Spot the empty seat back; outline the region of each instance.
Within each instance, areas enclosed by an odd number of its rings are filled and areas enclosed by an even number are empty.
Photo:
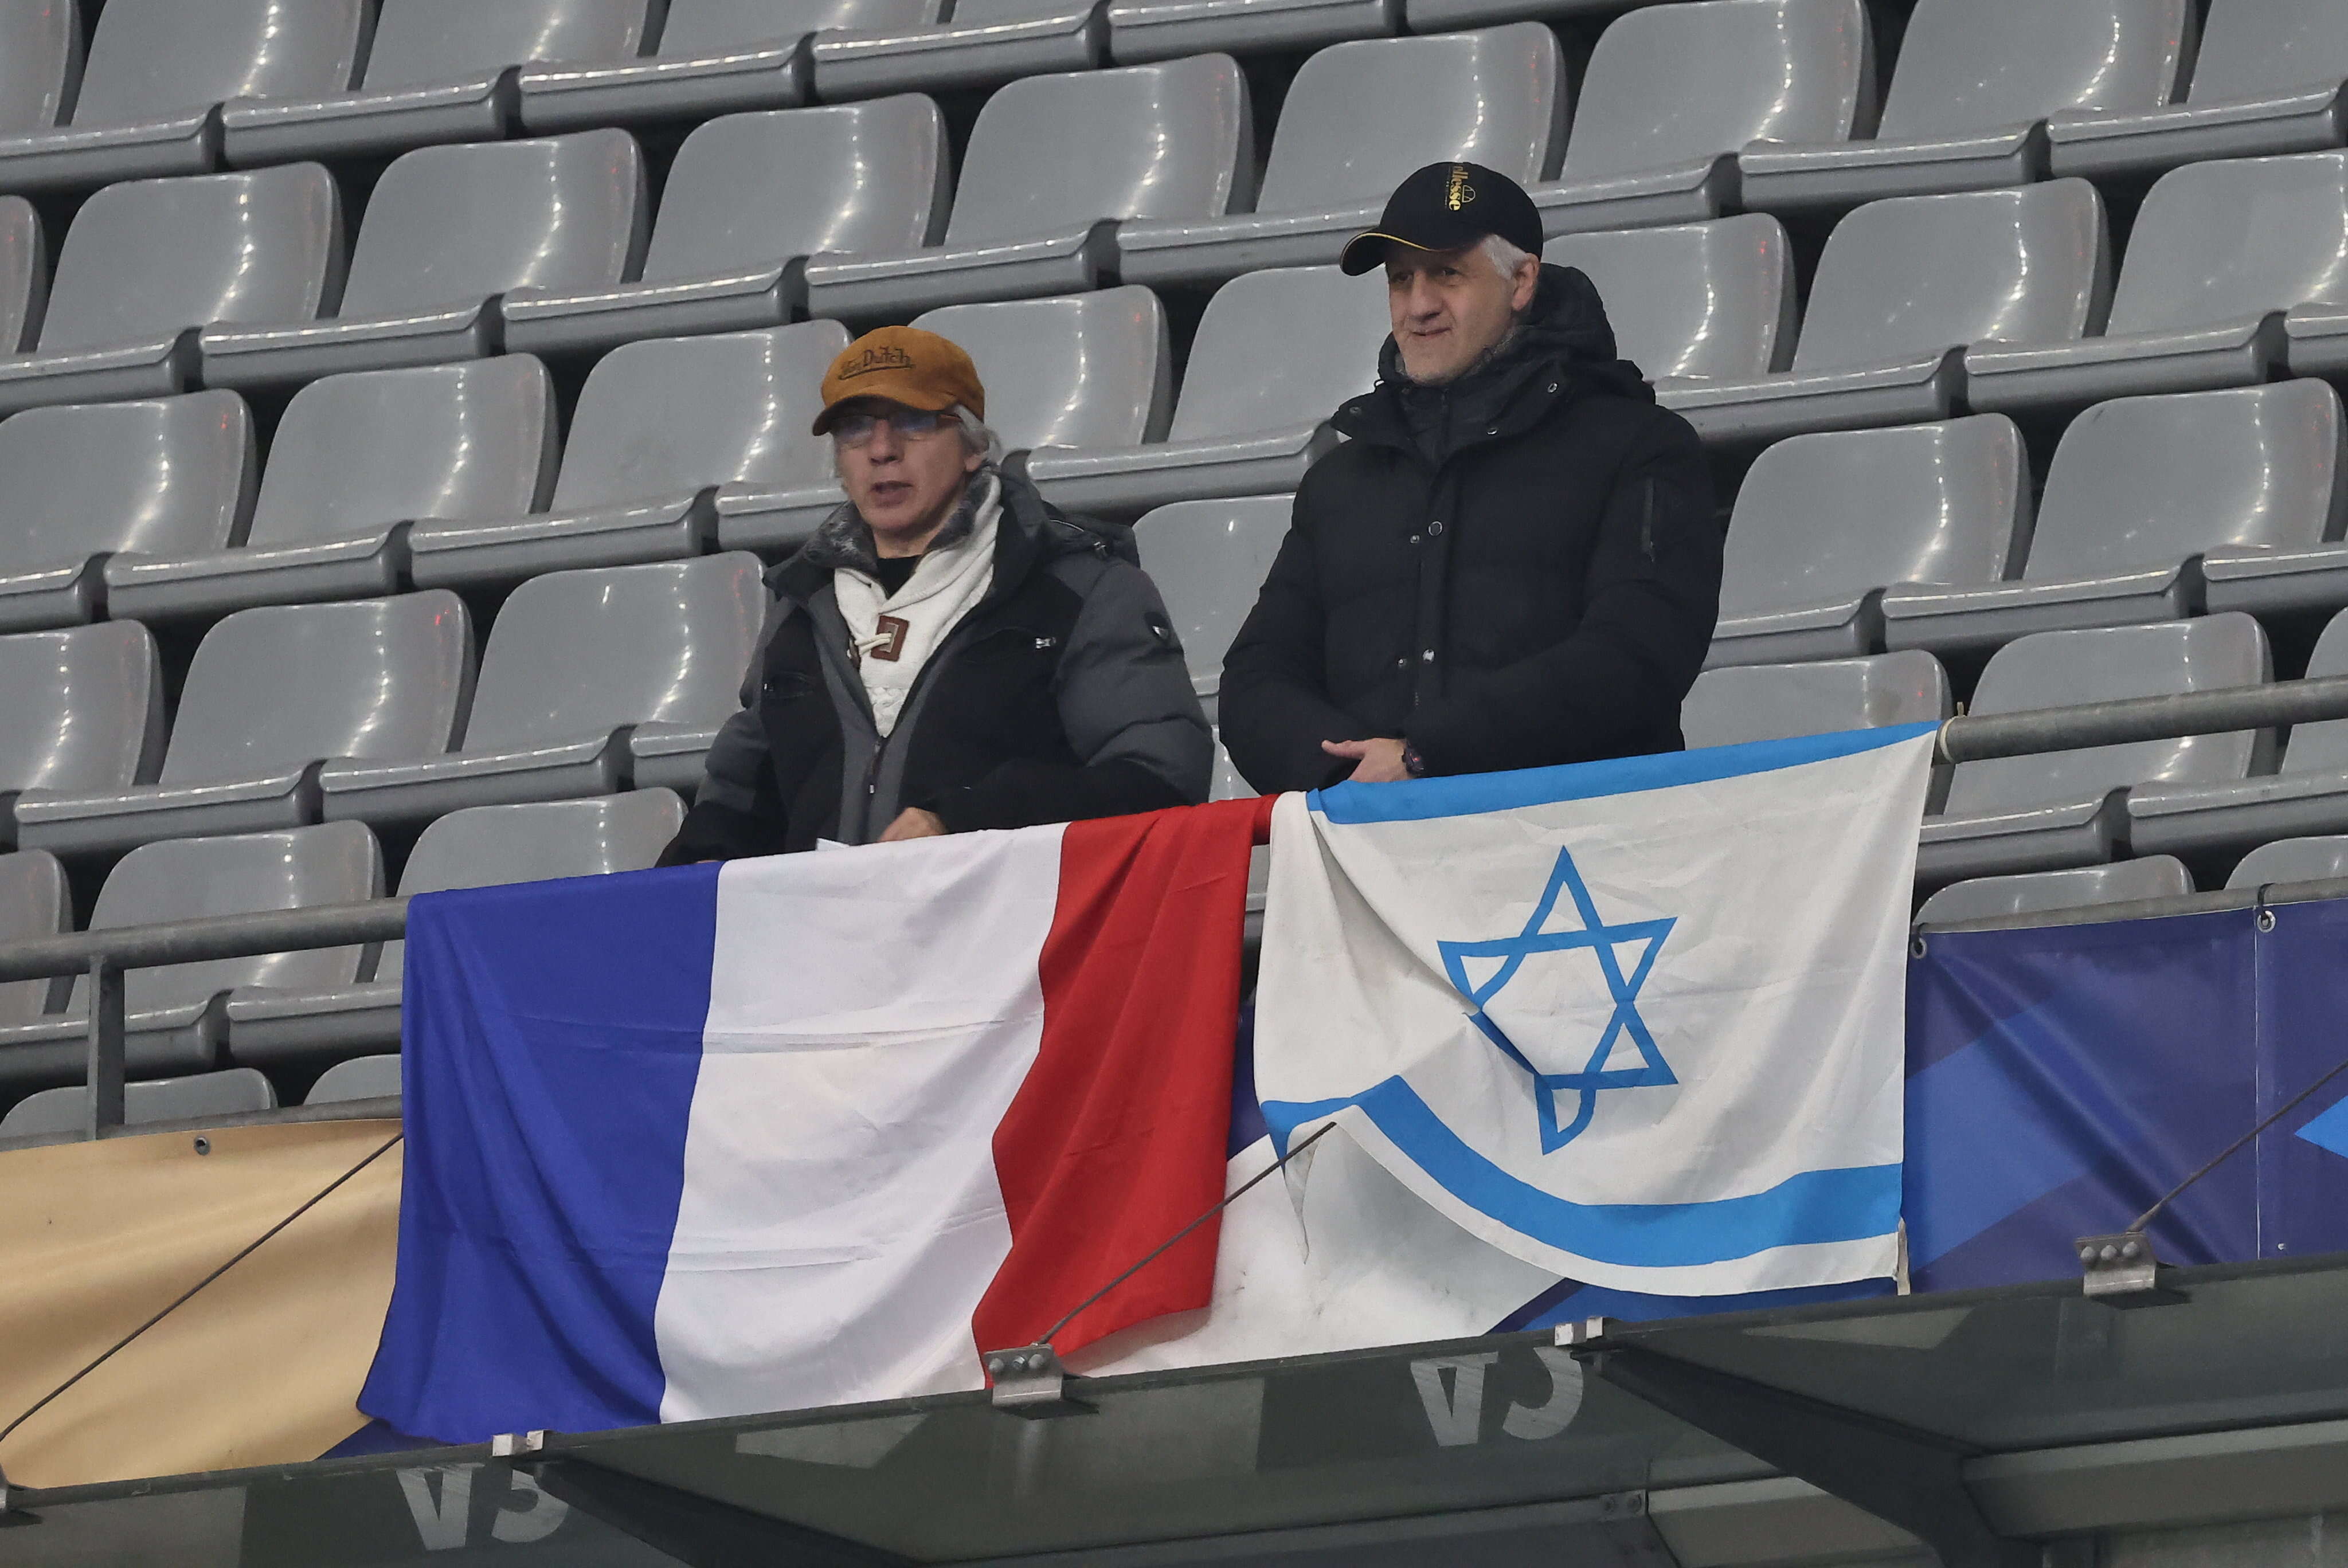
[[[2007,916],[2045,913],[2141,899],[2179,897],[2196,891],[2185,865],[2170,856],[2153,856],[2139,859],[2046,872],[1973,878],[1941,889],[1925,901],[1916,915],[1919,922],[1941,924]]]
[[[2188,97],[2196,105],[2256,96],[2301,86],[2334,85],[2348,79],[2348,9],[2331,0],[2213,0],[2204,24]]]
[[[1529,184],[1553,170],[1562,137],[1568,94],[1562,59],[1555,36],[1538,24],[1526,24],[1417,38],[1358,40],[1333,45],[1311,56],[1298,71],[1285,97],[1255,208],[1260,212],[1313,210],[1380,204],[1403,177],[1432,160],[1465,159]]]
[[[789,258],[835,251],[909,250],[937,241],[947,210],[948,159],[942,117],[932,99],[908,94],[867,103],[730,115],[702,124],[684,140],[668,175],[643,271],[645,281],[671,280],[776,265]]]
[[[339,313],[345,317],[387,316],[473,302],[524,286],[557,291],[608,286],[628,277],[642,262],[648,214],[641,149],[628,132],[606,128],[565,136],[503,143],[425,148],[400,156],[385,172],[370,200]]]
[[[1027,77],[1009,83],[986,100],[973,128],[944,239],[949,245],[970,245],[1062,231],[1107,220],[1209,217],[1225,213],[1252,152],[1246,85],[1236,62],[1227,56],[1208,55],[1138,67]]]
[[[339,194],[326,170],[318,164],[295,164],[250,172],[124,181],[91,195],[74,218],[59,256],[38,347],[50,353],[156,339],[214,323],[286,323],[312,320],[341,292],[344,235]]]
[[[2165,106],[2176,93],[2189,31],[2188,0],[1920,0],[1907,25],[1883,109],[1879,134],[1887,138],[1919,138],[2026,124],[2064,109],[2145,110]]]
[[[2230,889],[2253,889],[2271,884],[2307,881],[2326,881],[2348,878],[2348,835],[2319,835],[2276,841],[2253,849],[2239,862],[2225,885]]]
[[[2116,334],[2192,325],[2284,310],[2307,302],[2348,302],[2348,152],[2322,152],[2283,157],[2209,161],[2175,169],[2157,181],[2138,212],[2111,309],[2108,331]]]
[[[126,550],[169,554],[218,550],[241,536],[252,507],[257,464],[250,410],[232,392],[212,390],[179,396],[110,405],[69,405],[28,410],[0,423],[0,571],[64,565],[100,553]]]
[[[129,1125],[270,1111],[278,1107],[274,1089],[264,1074],[252,1068],[233,1068],[180,1078],[136,1081],[124,1085],[123,1124]],[[85,1127],[88,1091],[79,1085],[40,1091],[17,1102],[0,1122],[0,1138],[76,1132]]]
[[[1143,566],[1160,590],[1179,635],[1195,687],[1203,696],[1218,692],[1223,656],[1254,602],[1291,522],[1292,495],[1174,503],[1148,512],[1135,527]]]
[[[1544,261],[1580,269],[1591,279],[1604,302],[1622,355],[1634,361],[1651,379],[1672,377],[1746,378],[1784,368],[1795,343],[1796,283],[1787,237],[1778,220],[1766,214],[1746,213],[1708,222],[1653,229],[1570,234],[1552,241],[1543,249]]]
[[[543,507],[551,486],[557,448],[551,383],[541,363],[525,354],[454,364],[348,374],[322,378],[296,393],[281,417],[247,538],[253,544],[275,544],[360,532],[417,518],[490,519],[518,516]]]
[[[665,56],[719,55],[737,47],[789,39],[820,31],[848,28],[912,28],[934,24],[940,12],[939,0],[670,0],[666,21],[661,30],[657,52]]]
[[[484,656],[479,690],[465,736],[466,750],[485,751],[604,733],[634,723],[711,724],[723,720],[738,705],[738,688],[767,603],[758,559],[743,551],[679,562],[556,572],[532,579],[515,589],[501,609]]]
[[[2214,546],[2306,547],[2338,536],[2348,501],[2341,481],[2343,434],[2340,396],[2322,380],[2298,380],[2260,386],[2109,401],[2085,410],[2066,428],[2048,473],[2024,577],[2037,581],[2076,579],[2134,567],[2173,566]]]
[[[336,1063],[321,1075],[304,1097],[303,1104],[313,1105],[396,1096],[402,1093],[400,1058],[395,1053],[355,1058]]]
[[[85,73],[72,118],[77,127],[142,120],[243,97],[322,98],[347,90],[352,85],[368,8],[363,0],[313,0],[295,7],[276,0],[108,0],[91,34]]]
[[[1949,679],[1939,661],[1929,653],[1911,650],[1869,657],[1786,665],[1733,666],[1704,671],[1682,704],[1681,725],[1690,747],[1707,747],[1833,733],[1845,730],[1942,721],[1954,711]]]
[[[970,354],[986,393],[989,420],[1010,451],[1044,446],[1127,447],[1162,436],[1172,403],[1172,358],[1165,311],[1155,294],[1144,287],[1129,286],[1059,298],[954,306],[929,312],[912,324],[953,340]]]
[[[2029,533],[2028,459],[2019,429],[2004,415],[1988,415],[1903,428],[1804,434],[1777,443],[1756,458],[1737,495],[1725,547],[1722,594],[1724,618],[1855,601],[1870,591],[1900,583],[1974,584],[1999,581]]]
[[[31,131],[54,127],[70,98],[82,62],[76,7],[57,0],[0,0],[0,134]]]
[[[1863,205],[1838,223],[1820,257],[1793,364],[1795,371],[1831,370],[1914,358],[1982,341],[2056,342],[2100,330],[2110,296],[2106,215],[2100,196],[2087,181],[2073,179],[2015,189],[1890,199]]]
[[[0,855],[0,943],[14,943],[57,936],[72,928],[72,900],[62,865],[53,855],[38,850]],[[0,984],[0,1026],[31,1022],[46,1010],[50,984],[46,979]]]
[[[616,60],[638,54],[647,31],[649,0],[383,0],[365,74],[366,88],[377,91],[491,74],[510,66],[531,62],[589,62]]]
[[[139,622],[121,621],[0,637],[0,796],[35,788],[79,794],[114,791],[153,779],[163,756],[164,684],[158,651],[151,634]]]
[[[1862,0],[1688,0],[1630,12],[1606,28],[1591,56],[1562,169],[1568,180],[1599,179],[1732,153],[1752,140],[1838,142],[1870,128],[1873,117],[1874,72],[1870,26]]]
[[[473,677],[473,648],[468,611],[453,592],[432,590],[373,600],[245,609],[223,619],[203,638],[188,672],[160,778],[164,784],[195,784],[276,776],[328,758],[413,759],[445,753],[462,720]]]
[[[0,197],[0,354],[14,354],[29,349],[36,338],[47,302],[48,278],[46,242],[36,209],[24,197]]]
[[[2291,729],[2280,771],[2293,774],[2348,773],[2348,720],[2334,720],[2298,724]],[[2325,627],[2311,654],[2305,674],[2310,678],[2334,678],[2348,675],[2348,610],[2334,616]]]
[[[1334,266],[1272,270],[1247,274],[1225,283],[1210,301],[1199,324],[1169,433],[1172,440],[1199,439],[1314,424],[1330,417],[1343,402],[1369,389],[1376,379],[1378,352],[1391,328],[1382,276],[1347,278]]]
[[[2191,620],[2031,634],[2007,644],[1992,656],[1976,687],[1969,712],[1983,715],[2262,683],[2271,677],[2265,633],[2248,614],[2228,613]],[[2140,783],[2214,784],[2246,776],[2265,743],[2256,732],[2236,732],[1966,763],[1954,768],[1947,808],[1952,814],[1975,814],[2085,800]]]
[[[561,511],[687,493],[726,482],[776,488],[822,483],[830,474],[829,443],[810,434],[823,371],[849,340],[838,323],[820,321],[772,329],[695,338],[645,340],[622,345],[598,362],[581,392],[552,505]]]

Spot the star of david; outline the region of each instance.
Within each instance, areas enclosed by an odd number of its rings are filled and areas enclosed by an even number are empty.
[[[1603,923],[1569,850],[1561,848],[1542,897],[1519,935],[1510,938],[1437,944],[1447,973],[1455,988],[1478,1009],[1470,1020],[1487,1038],[1533,1079],[1543,1153],[1554,1152],[1580,1135],[1591,1123],[1600,1091],[1678,1083],[1638,1009],[1638,996],[1653,969],[1658,952],[1676,922],[1674,917],[1612,925]],[[1543,1073],[1484,1010],[1488,1003],[1517,977],[1526,959],[1535,954],[1589,948],[1599,965],[1614,1004],[1611,1017],[1581,1071]],[[1580,928],[1547,930],[1562,894],[1569,895]],[[1639,1051],[1640,1065],[1609,1069],[1604,1066],[1626,1035]],[[1467,964],[1476,958],[1502,960],[1481,984],[1471,982]],[[1580,1096],[1571,1118],[1560,1124],[1558,1100],[1564,1092]],[[1643,948],[1627,973],[1617,950],[1623,947]]]

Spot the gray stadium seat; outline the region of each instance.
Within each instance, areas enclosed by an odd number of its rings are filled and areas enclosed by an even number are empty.
[[[1683,703],[1681,724],[1688,746],[1707,747],[1833,733],[1847,730],[1945,721],[1954,711],[1950,682],[1940,661],[1925,652],[1910,651],[1796,664],[1724,667],[1702,672]]]
[[[2200,163],[2173,170],[2156,184],[2137,214],[2104,334],[2074,342],[2017,336],[2007,343],[1977,344],[1965,357],[1968,395],[1977,408],[2065,409],[2115,396],[2253,384],[2265,380],[2285,359],[2302,374],[2348,367],[2348,151]]]
[[[1986,415],[1902,428],[1807,434],[1776,444],[1756,459],[1738,493],[1727,535],[1720,615],[1706,662],[1714,667],[1873,653],[1884,645],[1884,600],[1917,584],[1997,584],[2020,558],[2032,530],[2028,461],[2021,433],[2004,415]]]
[[[1547,234],[1715,218],[1736,195],[1738,149],[1754,141],[1841,142],[1874,128],[1876,77],[1869,16],[1861,0],[1688,0],[1631,12],[1608,26],[1592,52],[1559,180],[1532,190]]]
[[[2124,801],[2135,787],[2234,782],[2271,771],[2273,732],[2258,731],[2137,743],[1961,764],[1954,769],[1945,813],[1925,818],[1920,847],[1918,881],[1934,886],[1972,876],[2106,862],[2127,822]],[[1976,686],[1969,712],[1982,715],[2264,683],[2272,674],[2265,634],[2250,616],[2226,613],[2192,620],[2036,633],[2007,644],[1992,656]],[[2166,846],[2132,838],[2137,848],[2157,850]]]
[[[12,845],[16,840],[15,803],[25,791],[37,790],[76,794],[119,791],[153,781],[161,767],[165,748],[164,678],[155,641],[144,625],[124,621],[0,638],[0,837]]]
[[[0,196],[0,354],[10,355],[30,353],[37,341],[46,309],[49,284],[46,241],[37,213],[28,200],[15,196]]]
[[[1331,46],[1307,58],[1288,88],[1252,211],[1166,213],[1120,226],[1116,237],[1118,272],[1125,282],[1208,285],[1253,270],[1334,262],[1350,235],[1374,223],[1394,185],[1416,169],[1437,159],[1469,159],[1529,185],[1550,175],[1563,149],[1569,95],[1563,61],[1555,36],[1534,23],[1432,37],[1365,40]]]
[[[319,820],[319,764],[335,758],[405,759],[445,753],[462,722],[472,684],[473,644],[467,610],[452,593],[428,592],[365,601],[251,609],[223,619],[204,637],[187,675],[158,783],[99,792],[35,789],[19,795],[16,809],[20,844],[70,854],[111,852],[160,839],[290,827]]]
[[[2289,836],[2348,832],[2348,720],[2302,723],[2291,728],[2279,770],[2271,775],[2236,780],[2195,780],[2132,791],[2128,806],[2131,841],[2140,847],[2183,853],[2244,846]],[[2306,672],[2311,679],[2348,676],[2348,611],[2331,620],[2312,652]]]
[[[2254,889],[2282,883],[2348,879],[2348,835],[2327,835],[2284,839],[2262,845],[2248,853],[2237,865],[2225,884],[2228,889]]]
[[[1742,198],[1746,207],[1778,210],[1840,209],[1887,197],[2014,185],[2046,177],[2046,118],[2056,112],[2085,108],[2133,112],[2160,108],[2177,93],[2191,33],[2192,0],[1920,0],[1907,24],[1879,127],[1871,139],[1822,144],[1786,136],[1754,142],[1741,155]]]
[[[1797,320],[1795,270],[1786,232],[1776,218],[1751,212],[1710,221],[1659,228],[1570,234],[1547,242],[1543,260],[1583,271],[1598,288],[1615,333],[1619,351],[1654,381],[1678,377],[1746,379],[1785,370],[1793,355]]]
[[[2348,10],[2333,0],[2212,0],[2205,18],[2190,88],[2181,105],[2133,111],[2057,114],[2050,123],[2051,160],[2055,172],[2088,176],[2150,173],[2183,164],[2216,159],[2292,153],[2340,146],[2348,134],[2343,117],[2343,85],[2348,78]]]
[[[102,571],[112,551],[218,551],[241,536],[252,509],[258,466],[250,412],[234,392],[210,391],[129,403],[36,408],[0,422],[0,630],[17,630],[91,620],[101,604]]]
[[[125,1084],[123,1113],[125,1126],[171,1121],[186,1121],[274,1110],[278,1104],[274,1089],[264,1075],[251,1069],[230,1069],[180,1077]],[[0,1139],[80,1132],[85,1128],[88,1112],[88,1090],[81,1086],[63,1086],[30,1093],[0,1119]]]
[[[250,165],[292,159],[377,153],[441,142],[495,139],[508,133],[518,93],[514,83],[523,67],[543,62],[617,61],[639,55],[657,10],[656,0],[382,0],[359,91],[232,103],[222,113],[224,154],[232,164]]]
[[[1379,276],[1348,278],[1331,266],[1272,270],[1235,278],[1214,294],[1200,322],[1167,440],[1136,446],[1038,453],[1029,461],[1029,475],[1050,499],[1063,506],[1128,517],[1174,501],[1292,491],[1309,465],[1335,442],[1325,424],[1344,401],[1368,390],[1375,380],[1378,348],[1390,331],[1385,291]]]
[[[654,54],[641,58],[535,65],[523,67],[519,79],[520,121],[531,134],[639,121],[694,120],[737,111],[793,108],[806,101],[811,78],[809,44],[820,28],[857,26],[865,12],[904,12],[908,5],[870,0],[670,0]],[[911,8],[933,19],[940,0],[916,0]]]
[[[0,0],[0,136],[45,131],[56,127],[71,108],[85,61],[75,5],[55,0]]]
[[[1153,292],[1136,285],[1057,298],[946,307],[918,317],[913,324],[952,340],[970,354],[987,394],[988,421],[1008,450],[1126,446],[1162,439],[1171,413],[1173,368],[1165,309]]]
[[[1964,388],[1965,345],[1993,340],[2060,343],[2102,329],[2111,296],[2107,229],[2102,199],[2085,180],[2057,180],[2016,189],[1892,199],[1859,207],[1837,224],[1818,263],[1789,374],[1750,380],[1673,383],[1657,389],[1661,402],[1686,416],[1708,441],[1759,442],[1797,432],[1946,418]]]
[[[1213,713],[1224,655],[1255,600],[1291,522],[1292,494],[1177,503],[1152,510],[1135,526],[1142,564],[1159,589],[1182,642],[1194,688]]]
[[[739,708],[739,686],[768,601],[757,557],[736,552],[684,561],[552,573],[529,579],[506,600],[489,640],[462,748],[448,756],[406,762],[330,762],[320,776],[327,818],[388,822],[426,821],[466,806],[609,794],[630,782],[691,791],[700,783],[706,749],[721,723]]]
[[[928,19],[903,26],[862,27],[820,34],[811,44],[814,87],[828,101],[911,90],[974,89],[1032,75],[1097,68],[1107,60],[1109,27],[1101,0],[953,0],[949,21]],[[1376,0],[1339,0],[1328,9],[1338,10]]]
[[[717,538],[728,546],[795,547],[843,498],[829,468],[829,443],[810,434],[823,370],[849,341],[837,322],[815,322],[757,332],[649,340],[621,345],[596,364],[580,395],[549,513],[421,521],[408,533],[411,577],[422,587],[510,582],[549,569],[616,565],[697,555]]]
[[[650,207],[641,150],[629,132],[608,129],[501,144],[420,149],[394,160],[375,187],[351,261],[348,282],[334,318],[295,326],[223,326],[205,329],[199,341],[206,384],[252,387],[303,382],[328,374],[481,357],[499,344],[499,308],[505,293],[520,288],[568,292],[611,287],[635,276],[644,260]]]
[[[2187,866],[2170,856],[2157,856],[2065,869],[1967,879],[1942,888],[1926,899],[1916,915],[1918,923],[1926,927],[2010,916],[2043,914],[2138,900],[2180,897],[2196,891]]]
[[[1400,30],[1402,0],[1115,0],[1107,10],[1109,54],[1120,64],[1133,64],[1206,51],[1253,54],[1290,50],[1307,51],[1339,42],[1387,36]],[[958,0],[954,16],[963,14]]]
[[[383,862],[375,835],[361,824],[337,823],[226,837],[173,840],[141,845],[111,870],[95,904],[91,930],[235,914],[361,902],[383,897]],[[127,1065],[132,1077],[152,1077],[206,1071],[217,1067],[224,1021],[223,997],[247,985],[323,989],[352,984],[361,971],[366,948],[354,946],[133,969],[125,975]],[[77,979],[67,1011],[0,1030],[0,1086],[36,1086],[82,1081],[84,1077],[87,987]]]
[[[0,360],[0,413],[46,404],[158,396],[183,391],[194,374],[198,330],[212,323],[309,323],[340,297],[344,280],[344,236],[339,192],[324,169],[314,163],[253,172],[135,180],[107,187],[81,204],[64,241],[34,351]]]
[[[804,292],[800,271],[806,258],[824,251],[902,251],[938,242],[944,230],[951,188],[943,117],[927,97],[903,96],[864,104],[729,116],[700,126],[686,138],[670,169],[639,282],[563,292],[528,288],[509,293],[503,306],[505,346],[510,351],[577,353],[646,337],[767,327],[789,321]]]
[[[2088,409],[2069,425],[2051,462],[2021,580],[1895,586],[1882,605],[1887,645],[1952,651],[1994,646],[2030,631],[2169,620],[2202,610],[2201,564],[2206,552],[2224,547],[2261,566],[2270,551],[2304,559],[2348,522],[2348,491],[2340,485],[2343,432],[2339,395],[2321,381],[2294,381],[2257,387],[2114,400]]]
[[[329,376],[298,391],[281,415],[249,527],[225,548],[218,538],[195,548],[141,544],[104,562],[108,613],[154,621],[215,616],[254,606],[396,593],[407,580],[407,537],[415,520],[510,518],[545,507],[553,481],[558,446],[552,383],[538,360],[519,354],[476,362]],[[15,424],[60,411],[33,411],[0,426],[0,449]],[[194,395],[236,401],[234,393]]]
[[[396,1052],[354,1058],[338,1062],[321,1074],[304,1099],[304,1105],[316,1105],[401,1096],[402,1091],[400,1059]]]
[[[345,91],[352,85],[370,8],[365,0],[310,0],[294,6],[278,0],[108,0],[96,22],[69,124],[16,128],[0,138],[0,187],[18,190],[93,186],[132,178],[211,171],[219,160],[221,106],[232,100],[290,97],[310,98]],[[46,5],[71,25],[71,5]]]
[[[813,257],[806,268],[808,311],[818,316],[902,319],[929,306],[1088,290],[1116,261],[1113,233],[1138,220],[1200,220],[1221,215],[1241,190],[1252,152],[1246,85],[1236,62],[1225,56],[1205,56],[1158,65],[1023,78],[989,97],[973,128],[942,245],[891,253],[836,252]]]
[[[685,805],[673,791],[654,788],[587,799],[475,807],[443,816],[423,830],[407,861],[397,891],[404,896],[554,878],[592,876],[650,868],[681,825]],[[404,942],[385,943],[369,979],[329,989],[242,989],[227,1001],[228,1049],[232,1061],[263,1066],[399,1047]],[[391,1089],[376,1092],[398,1093],[395,1056]]]
[[[0,854],[0,942],[12,943],[57,936],[72,929],[72,900],[64,868],[56,857],[39,850]],[[0,983],[0,1026],[31,1022],[46,1013],[53,983],[48,979]]]

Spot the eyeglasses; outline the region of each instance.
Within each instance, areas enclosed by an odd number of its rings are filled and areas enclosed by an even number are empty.
[[[948,416],[940,412],[897,408],[883,415],[866,413],[848,413],[836,419],[830,432],[841,446],[860,448],[870,442],[882,424],[887,424],[900,439],[912,439],[926,436],[939,431]]]

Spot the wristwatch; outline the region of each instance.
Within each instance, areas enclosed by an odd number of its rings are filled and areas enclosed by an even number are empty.
[[[1425,760],[1414,743],[1406,740],[1403,746],[1402,762],[1406,774],[1413,779],[1426,776],[1426,767]]]

